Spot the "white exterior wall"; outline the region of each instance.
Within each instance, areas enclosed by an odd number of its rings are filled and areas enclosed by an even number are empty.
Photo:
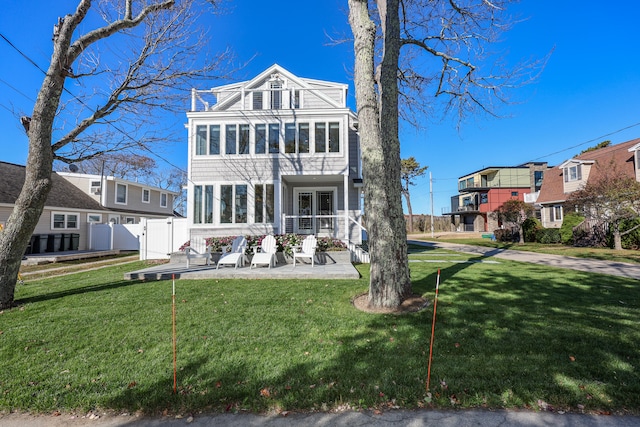
[[[242,234],[282,233],[285,225],[280,222],[284,214],[293,215],[295,188],[322,188],[330,186],[336,189],[333,210],[345,223],[347,216],[353,213],[359,216],[360,190],[353,188],[353,178],[360,178],[360,163],[357,134],[352,127],[354,115],[346,106],[346,85],[300,79],[290,75],[286,71],[278,70],[284,82],[282,90],[282,108],[277,110],[253,110],[252,93],[257,88],[263,89],[263,108],[270,104],[268,85],[270,73],[264,72],[266,80],[247,82],[247,89],[243,90],[237,86],[230,87],[232,94],[223,94],[225,86],[215,91],[219,103],[204,111],[192,111],[188,113],[187,133],[189,142],[188,158],[189,172],[187,214],[191,236],[222,236]],[[247,223],[229,224],[220,224],[220,185],[247,185]],[[273,224],[255,223],[254,200],[255,184],[274,184],[275,220]],[[315,125],[319,122],[340,124],[340,151],[333,153],[323,152],[315,153]],[[271,154],[255,153],[255,125],[264,123],[267,128],[270,123],[278,123],[280,127],[280,152]],[[284,141],[285,127],[289,123],[309,123],[309,153],[285,153]],[[213,223],[194,224],[194,186],[213,186]],[[250,126],[249,154],[225,154],[226,124],[234,125],[246,124]],[[196,126],[220,125],[220,154],[208,155],[196,154]],[[289,93],[297,89],[300,94],[300,108],[291,109]],[[345,238],[347,232],[343,230],[338,238]]]

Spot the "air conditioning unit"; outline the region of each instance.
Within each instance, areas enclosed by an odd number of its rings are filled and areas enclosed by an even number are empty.
[[[101,193],[100,187],[91,187],[91,191],[90,189],[91,194],[96,195],[100,195]]]

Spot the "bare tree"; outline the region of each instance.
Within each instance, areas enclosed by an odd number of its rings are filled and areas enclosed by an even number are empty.
[[[53,161],[76,162],[109,152],[120,151],[135,147],[146,148],[148,144],[162,139],[152,126],[157,109],[172,105],[177,96],[184,96],[180,91],[191,87],[190,79],[208,76],[217,69],[225,55],[198,64],[196,54],[201,46],[206,46],[200,32],[194,31],[193,24],[202,9],[195,7],[195,0],[100,1],[80,0],[75,11],[59,19],[53,34],[53,53],[31,116],[22,118],[29,142],[25,182],[4,230],[0,235],[0,309],[14,305],[15,285],[21,259],[41,214],[50,188]],[[91,29],[91,22],[97,21],[95,13],[104,21],[104,25]],[[67,87],[80,91],[73,94]],[[77,84],[65,86],[69,82]]]
[[[640,183],[632,176],[622,171],[612,162],[605,165],[597,163],[592,167],[592,174],[598,168],[600,173],[598,179],[589,180],[583,188],[570,194],[564,204],[565,211],[578,211],[586,218],[593,219],[608,225],[613,235],[614,249],[622,251],[622,236],[632,232],[640,226],[633,227],[623,232],[621,230],[623,222],[633,220],[640,217]]]
[[[413,233],[414,230],[413,225],[413,215],[410,194],[410,186],[415,185],[415,179],[424,175],[428,167],[426,166],[421,167],[415,158],[413,156],[401,160],[402,193],[406,200],[409,217],[409,232]]]
[[[514,71],[498,70],[495,61],[486,61],[487,48],[507,26],[502,16],[508,0],[452,0],[436,2],[429,0],[349,0],[349,20],[354,38],[354,78],[363,164],[365,211],[367,215],[371,258],[369,296],[369,306],[397,308],[411,293],[404,220],[402,212],[400,176],[399,110],[407,121],[429,112],[429,107],[441,106],[443,112],[456,111],[461,117],[478,110],[492,114],[492,99],[505,100],[502,89],[530,79],[529,72],[537,67],[516,67]]]
[[[74,165],[78,167],[80,172],[88,174],[112,176],[119,178],[131,180],[140,180],[144,179],[154,172],[157,168],[156,160],[148,156],[134,153],[108,152],[96,157],[92,157]],[[64,171],[66,166],[64,162],[54,161],[54,171]]]

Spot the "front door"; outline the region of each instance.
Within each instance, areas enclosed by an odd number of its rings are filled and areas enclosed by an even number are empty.
[[[320,215],[319,222],[319,233],[331,233],[333,230],[333,217],[334,213],[333,204],[333,191],[318,191],[317,194],[318,204],[317,202],[318,209],[317,214]]]
[[[303,189],[294,189],[294,215],[298,217],[294,220],[295,228],[294,232],[300,234],[333,234],[335,210],[335,199],[336,190],[327,188],[317,189]]]

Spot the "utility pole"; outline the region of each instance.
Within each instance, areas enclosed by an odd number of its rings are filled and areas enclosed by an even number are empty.
[[[430,194],[431,214],[431,236],[433,239],[434,235],[434,216],[433,195],[433,185],[432,174],[430,170],[429,174],[430,186]]]

